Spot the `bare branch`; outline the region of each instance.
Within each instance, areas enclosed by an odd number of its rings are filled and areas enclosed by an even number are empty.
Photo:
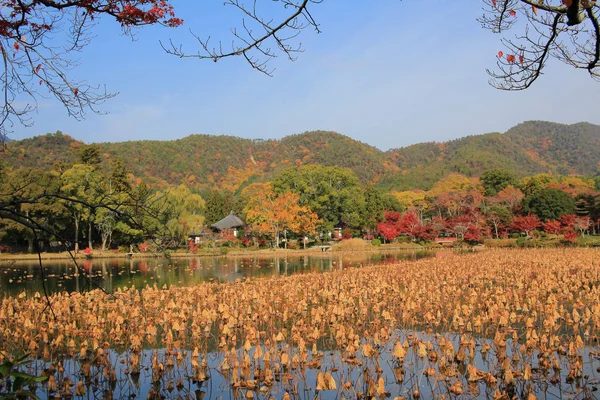
[[[301,44],[290,44],[298,35],[301,31],[310,26],[318,33],[320,32],[318,25],[308,10],[309,4],[320,3],[322,0],[304,0],[300,1],[282,0],[273,0],[282,5],[284,9],[292,9],[293,11],[277,24],[273,24],[273,20],[262,17],[257,8],[257,2],[253,2],[252,7],[247,6],[239,0],[227,0],[225,4],[236,8],[243,16],[241,24],[243,28],[241,32],[232,27],[231,32],[235,39],[231,42],[231,50],[224,50],[221,40],[216,47],[211,46],[211,36],[204,39],[191,32],[198,42],[201,49],[195,53],[189,53],[183,50],[182,45],[177,45],[170,41],[168,47],[161,42],[161,46],[169,54],[182,58],[210,59],[216,62],[221,59],[237,56],[242,56],[255,69],[267,75],[271,76],[274,70],[268,68],[268,62],[277,56],[276,50],[282,53],[291,61],[295,60],[294,54],[302,51]],[[275,50],[267,46],[270,41],[275,45]],[[259,54],[255,57],[253,53]]]

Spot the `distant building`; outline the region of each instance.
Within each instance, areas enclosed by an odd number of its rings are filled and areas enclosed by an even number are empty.
[[[219,236],[225,237],[226,236],[233,236],[238,237],[239,232],[245,225],[244,221],[243,221],[232,212],[229,215],[214,224],[211,225],[211,229],[219,234]]]
[[[193,241],[194,245],[198,245],[206,241],[206,240],[210,240],[214,235],[213,231],[205,227],[200,227],[200,228],[191,232],[188,236],[188,241]]]

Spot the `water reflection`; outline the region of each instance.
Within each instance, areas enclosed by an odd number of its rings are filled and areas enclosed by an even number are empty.
[[[120,287],[134,287],[139,289],[147,286],[187,286],[208,281],[229,282],[237,280],[288,275],[311,272],[324,272],[336,269],[354,268],[369,265],[388,264],[403,260],[412,260],[435,256],[436,252],[428,251],[330,254],[321,255],[231,256],[225,257],[163,258],[139,258],[129,259],[119,258],[111,259],[107,258],[79,261],[80,272],[70,260],[50,260],[44,262],[44,281],[48,292],[53,293],[63,291],[69,292],[93,289],[99,287],[111,292]],[[30,261],[11,262],[0,262],[0,294],[13,296],[25,291],[30,295],[42,291],[42,274],[38,263]]]
[[[267,357],[268,348],[264,346],[232,349],[225,348],[208,353],[197,349],[165,348],[118,352],[111,350],[93,353],[89,351],[54,362],[36,360],[29,365],[27,372],[37,376],[43,372],[53,380],[37,387],[36,393],[41,399],[78,397],[97,398],[199,399],[229,398],[241,400],[251,398],[328,399],[351,398],[411,398],[415,399],[446,398],[499,399],[526,398],[593,398],[599,382],[595,369],[599,354],[589,347],[582,348],[579,357],[583,363],[581,376],[570,380],[567,373],[571,359],[560,351],[553,352],[556,363],[553,368],[543,367],[539,351],[523,355],[509,338],[507,348],[496,348],[492,339],[470,338],[471,345],[460,345],[466,340],[464,336],[447,333],[441,335],[459,351],[454,358],[440,361],[432,359],[431,352],[443,354],[443,350],[436,345],[438,334],[433,336],[412,331],[397,330],[388,341],[367,354],[365,347],[353,357],[339,351],[322,348],[303,351],[283,344],[277,346],[271,357]],[[317,374],[323,371],[331,373],[336,388],[320,390]],[[405,356],[401,359],[395,357],[395,347],[402,342],[408,343]],[[513,382],[507,383],[503,368],[514,369],[517,374]],[[432,346],[428,356],[419,355],[419,346],[422,342]],[[531,376],[522,379],[520,373],[532,362]],[[461,387],[461,393],[452,388]]]

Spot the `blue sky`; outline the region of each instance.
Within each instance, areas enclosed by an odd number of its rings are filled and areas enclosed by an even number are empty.
[[[241,16],[230,7],[223,7],[221,0],[177,0],[172,2],[185,25],[179,28],[146,27],[135,31],[135,41],[121,34],[119,25],[103,20],[94,29],[95,39],[80,55],[80,63],[71,73],[120,94],[100,107],[107,115],[90,115],[80,122],[69,118],[61,106],[49,99],[41,99],[33,128],[16,127],[11,138],[20,139],[59,130],[85,142],[98,142],[146,139],[178,139],[194,133],[237,136],[248,138],[278,138],[311,130],[333,130],[384,150],[426,141],[444,141],[464,136],[505,130],[525,120],[546,120],[563,123],[586,121],[600,125],[600,115],[594,109],[600,98],[600,84],[591,80],[585,71],[578,71],[552,61],[544,76],[524,92],[503,92],[489,86],[485,68],[493,68],[497,51],[502,49],[498,36],[482,29],[475,19],[482,14],[480,1],[470,0],[396,1],[324,0],[322,4],[313,5],[311,10],[322,31],[319,35],[307,28],[298,38],[305,50],[294,63],[281,56],[270,64],[276,69],[272,78],[254,71],[240,58],[222,60],[217,63],[207,60],[181,59],[165,54],[158,40],[179,42],[192,52],[196,49],[190,30],[202,37],[209,36],[229,41],[228,28],[239,24]]]

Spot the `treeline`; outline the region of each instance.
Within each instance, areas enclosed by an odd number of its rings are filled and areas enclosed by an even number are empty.
[[[0,242],[3,250],[12,249],[16,251],[26,248],[28,252],[51,250],[73,250],[77,252],[82,248],[106,250],[121,245],[132,245],[150,241],[160,250],[177,246],[185,240],[189,231],[203,223],[204,199],[184,185],[164,190],[153,189],[141,179],[135,179],[121,159],[113,159],[107,166],[101,163],[101,154],[97,145],[84,145],[78,148],[78,159],[76,163],[56,162],[53,168],[24,168],[14,169],[0,163]]]
[[[544,173],[518,179],[514,173],[504,169],[494,169],[484,172],[480,178],[469,178],[459,174],[452,174],[436,183],[430,191],[407,191],[394,193],[407,209],[403,213],[389,212],[385,214],[385,220],[378,224],[378,234],[385,240],[393,240],[402,235],[414,241],[431,241],[439,237],[449,237],[472,243],[480,243],[489,238],[502,239],[510,236],[528,238],[552,235],[568,242],[574,242],[576,237],[590,232],[597,233],[600,226],[600,179],[570,176],[556,176]]]
[[[187,246],[190,233],[199,232],[233,212],[247,222],[246,230],[239,236],[225,238],[229,244],[279,246],[281,238],[305,243],[329,240],[331,232],[339,232],[343,238],[357,237],[390,241],[400,237],[415,241],[431,241],[438,237],[450,237],[474,243],[490,238],[502,238],[514,234],[533,236],[542,232],[562,236],[567,240],[597,229],[600,217],[600,178],[539,174],[521,178],[507,169],[497,168],[487,170],[478,179],[453,172],[435,182],[429,190],[385,190],[370,183],[365,183],[349,168],[316,164],[290,167],[274,174],[267,182],[246,182],[238,187],[204,190],[182,184],[165,188],[150,185],[133,174],[119,158],[112,158],[106,163],[99,145],[81,145],[76,148],[77,160],[56,162],[53,168],[12,168],[0,165],[0,244],[13,249],[44,250],[48,248],[78,250],[85,248],[104,250],[151,244],[158,250]]]

